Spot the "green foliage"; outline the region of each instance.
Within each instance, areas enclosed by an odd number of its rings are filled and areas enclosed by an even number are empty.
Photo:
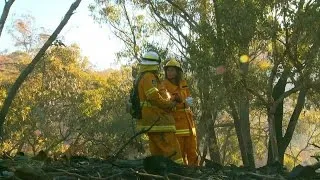
[[[5,133],[6,135],[2,149],[6,151],[25,151],[35,153],[42,149],[54,153],[59,152],[70,151],[74,154],[86,154],[103,157],[115,151],[119,145],[131,135],[130,130],[131,120],[129,115],[125,113],[125,102],[132,82],[127,78],[131,76],[130,71],[125,67],[118,70],[113,70],[102,72],[96,72],[87,65],[87,59],[81,56],[79,47],[73,45],[69,47],[53,47],[46,53],[44,61],[40,64],[28,79],[23,85],[14,101],[9,113],[5,126]],[[5,96],[8,88],[16,76],[15,74],[10,74],[10,76],[1,80],[1,101]],[[20,66],[22,62],[28,61],[28,55],[23,59],[19,56],[14,56],[12,54],[4,57],[14,59]],[[19,68],[14,68],[19,73]]]

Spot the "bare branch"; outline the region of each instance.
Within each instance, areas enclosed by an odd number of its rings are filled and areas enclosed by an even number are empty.
[[[140,130],[140,131],[134,134],[135,135],[131,137],[125,144],[121,146],[117,152],[112,156],[108,160],[112,161],[116,159],[129,143],[138,136],[142,134],[146,133],[150,130],[151,130],[154,125],[161,119],[159,117],[158,119],[153,122],[153,123],[149,128]]]
[[[126,43],[129,44],[133,43],[131,40],[131,39],[127,34],[127,33],[114,25],[115,24],[110,23],[111,26],[125,36],[125,38],[123,37],[122,37],[114,32],[113,33],[119,38]],[[126,38],[129,39],[129,40],[124,39]]]
[[[300,157],[299,156],[302,152],[307,150],[310,144],[311,139],[314,137],[314,134],[317,129],[316,127],[315,127],[312,132],[310,136],[307,141],[306,146],[305,144],[304,148],[300,149],[301,150],[297,153],[296,158]]]
[[[286,44],[283,40],[279,39],[276,40],[279,41],[281,44],[286,45]]]
[[[187,60],[189,60],[189,56],[188,58],[186,54],[182,49],[178,48],[179,53]],[[173,44],[177,47],[179,46],[175,43],[177,42],[173,42]]]
[[[71,176],[82,179],[88,179],[99,180],[103,180],[107,178],[90,177],[90,178],[86,176],[81,175],[76,173],[66,171],[66,170],[61,169],[57,169],[51,168],[54,170],[60,172],[62,172],[66,175]]]
[[[138,59],[137,48],[136,49],[137,45],[136,38],[134,31],[133,26],[129,18],[127,10],[125,5],[125,1],[123,4],[123,8],[125,13],[125,16],[129,25],[133,40],[133,50],[135,58]]]
[[[156,10],[155,6],[151,3],[150,4],[153,11],[157,16],[159,19],[163,21],[171,27],[181,36],[187,41],[188,41],[187,36],[184,35],[182,31],[180,31],[178,27],[171,23],[166,19],[162,17],[160,13]]]
[[[255,96],[261,101],[262,101],[264,105],[265,105],[269,104],[267,102],[262,95],[257,92],[256,92],[252,89],[249,88],[245,86],[246,90],[250,93]]]
[[[163,176],[157,175],[145,173],[139,172],[132,169],[132,171],[135,175],[143,177],[148,177],[154,179],[167,179]]]
[[[280,102],[281,104],[282,100],[294,93],[299,91],[305,86],[301,85],[299,86],[297,86],[293,88],[288,91],[287,91],[280,96],[276,101],[275,99],[274,105],[277,106]]]
[[[170,31],[167,27],[164,26],[166,25],[164,25],[154,17],[154,18],[159,25],[160,23],[160,25],[168,34],[170,38],[171,38],[179,44],[182,48],[186,49],[186,48],[182,43],[180,39],[178,40]]]
[[[182,16],[181,17],[191,26],[193,30],[196,30],[198,25],[199,24],[195,21],[193,19],[185,10],[180,7],[175,3],[171,0],[165,0],[168,2],[173,6],[178,9],[178,10],[182,12]]]
[[[311,143],[311,145],[313,145],[315,147],[320,149],[320,145],[314,144],[316,143]]]

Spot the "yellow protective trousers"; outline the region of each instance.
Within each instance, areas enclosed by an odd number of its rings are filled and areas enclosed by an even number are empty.
[[[147,134],[149,138],[149,148],[152,156],[153,155],[161,155],[165,157],[168,157],[175,162],[181,164],[183,164],[183,160],[181,154],[179,143],[177,138],[174,132],[149,132]]]
[[[184,164],[187,164],[193,166],[198,166],[199,164],[199,162],[197,152],[197,140],[196,136],[192,135],[186,136],[177,136],[180,146],[181,151]]]

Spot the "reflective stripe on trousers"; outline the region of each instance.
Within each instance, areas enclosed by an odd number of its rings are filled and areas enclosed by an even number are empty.
[[[151,132],[175,132],[176,130],[176,129],[175,125],[172,125],[168,126],[154,126],[148,131]],[[139,125],[138,128],[139,129],[143,130],[144,128],[145,130],[150,128],[150,126],[143,126]]]
[[[196,131],[195,127],[194,129],[193,127],[190,132],[190,129],[177,129],[176,132],[177,135],[187,135],[192,133]]]
[[[179,158],[179,159],[174,160],[174,162],[180,164],[184,164],[183,158]]]
[[[187,111],[191,111],[191,109],[189,108],[184,108],[182,109],[177,109],[174,111],[181,111],[179,112],[183,111],[183,112]]]

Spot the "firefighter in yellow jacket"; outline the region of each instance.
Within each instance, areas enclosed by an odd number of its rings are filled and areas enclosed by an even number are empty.
[[[138,85],[138,91],[140,102],[142,115],[142,119],[137,120],[137,126],[138,130],[146,129],[150,129],[147,133],[149,140],[149,148],[152,155],[161,155],[170,158],[177,163],[183,164],[183,160],[181,154],[179,143],[176,136],[175,131],[176,131],[174,119],[170,111],[176,106],[177,102],[171,101],[169,97],[166,96],[165,89],[161,87],[161,84],[158,77],[160,59],[157,53],[151,51],[144,54],[139,65],[138,76],[141,76]]]
[[[186,81],[182,77],[182,69],[179,62],[174,59],[170,59],[166,64],[164,68],[165,72],[165,79],[162,83],[165,89],[167,89],[170,94],[172,99],[176,100],[178,103],[173,113],[176,125],[176,134],[178,138],[183,159],[185,164],[196,166],[198,165],[197,146],[196,132],[195,125],[192,112],[189,106],[192,106],[193,100],[191,96],[190,97],[190,92]]]

